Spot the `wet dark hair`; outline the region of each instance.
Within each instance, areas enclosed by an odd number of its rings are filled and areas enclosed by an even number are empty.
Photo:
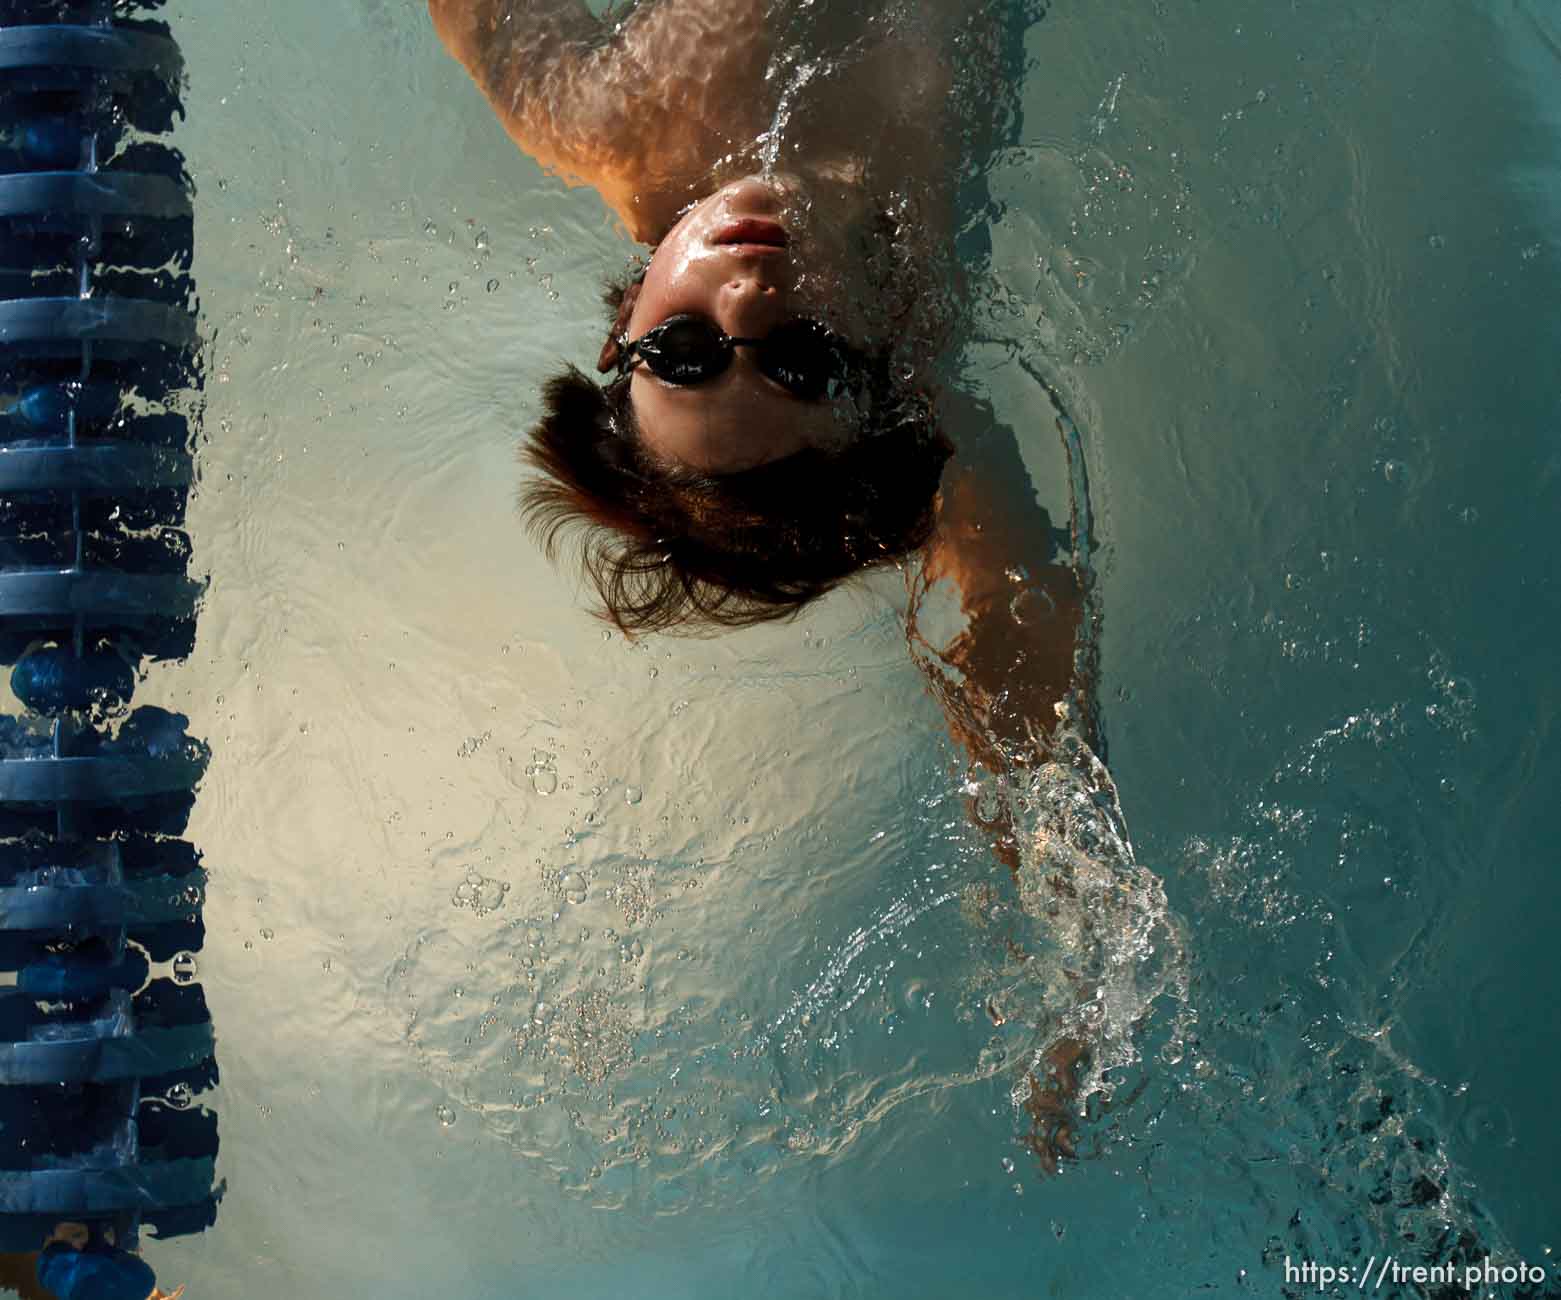
[[[626,378],[602,386],[571,365],[543,388],[544,414],[521,448],[522,461],[542,474],[521,489],[522,517],[551,560],[556,560],[568,533],[579,532],[581,570],[600,598],[598,614],[628,635],[649,631],[705,633],[789,618],[855,574],[902,560],[926,545],[933,531],[935,497],[952,446],[937,428],[926,399],[894,389],[886,362],[870,367],[856,435],[840,449],[806,449],[753,469],[722,475],[665,465],[645,452],[638,437]],[[605,297],[616,316],[628,285],[612,284]]]

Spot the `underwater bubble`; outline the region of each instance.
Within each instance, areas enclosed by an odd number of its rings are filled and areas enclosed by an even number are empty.
[[[586,881],[582,873],[571,871],[563,876],[560,882],[560,887],[566,900],[572,904],[578,904],[583,902],[587,896],[588,889]]]
[[[491,294],[497,291],[500,286],[500,281],[497,277],[489,279],[486,283],[486,291]]]
[[[451,904],[458,908],[469,908],[480,916],[486,915],[502,906],[510,889],[509,882],[497,878],[487,877],[475,870],[468,870],[464,879],[456,888],[451,897]]]
[[[194,955],[187,951],[182,951],[174,956],[171,963],[171,977],[176,984],[187,985],[194,983],[198,973],[198,966]]]
[[[625,800],[628,805],[633,806],[640,804],[643,798],[643,791],[640,787],[631,785],[626,788],[625,793]]]
[[[435,1107],[435,1114],[441,1126],[447,1128],[453,1126],[457,1118],[456,1111],[450,1105],[442,1103]]]
[[[179,1082],[170,1087],[164,1095],[164,1099],[170,1107],[181,1110],[186,1109],[193,1103],[193,1092],[187,1083]]]

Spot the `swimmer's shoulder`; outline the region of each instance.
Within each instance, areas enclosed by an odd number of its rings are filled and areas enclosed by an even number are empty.
[[[428,9],[436,32],[448,51],[466,69],[517,143],[546,166],[564,167],[582,173],[580,179],[590,181],[588,107],[600,112],[600,105],[581,102],[601,98],[588,93],[591,74],[601,75],[595,55],[603,40],[602,25],[580,0],[428,0]]]
[[[767,52],[763,0],[657,0],[637,5],[626,17],[609,24],[593,16],[581,0],[429,0],[429,11],[440,39],[477,83],[512,139],[543,166],[571,183],[594,186],[638,239],[655,240],[696,191],[714,163],[761,129]]]

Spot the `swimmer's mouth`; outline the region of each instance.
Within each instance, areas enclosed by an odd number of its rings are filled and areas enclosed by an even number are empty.
[[[731,222],[714,235],[713,243],[720,245],[741,245],[748,248],[782,250],[788,246],[789,238],[784,227],[773,221],[751,218]]]

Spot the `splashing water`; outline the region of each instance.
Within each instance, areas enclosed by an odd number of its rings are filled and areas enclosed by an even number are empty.
[[[1091,1098],[1104,1102],[1141,1057],[1145,1029],[1162,996],[1179,1003],[1168,1058],[1176,1059],[1188,1011],[1185,940],[1158,877],[1137,863],[1111,776],[1064,715],[1043,749],[1050,761],[987,793],[1008,803],[1028,838],[1016,873],[998,863],[962,816],[951,818],[966,789],[946,783],[923,800],[915,831],[927,839],[885,858],[866,913],[825,890],[806,913],[754,940],[732,939],[752,908],[781,913],[774,900],[755,904],[768,863],[710,864],[712,875],[691,894],[686,863],[607,859],[591,867],[603,887],[570,908],[491,925],[484,937],[437,929],[421,936],[391,971],[387,989],[403,1004],[403,1039],[456,1104],[575,1194],[604,1207],[654,1204],[662,1214],[740,1198],[774,1172],[838,1160],[872,1131],[914,1122],[908,1102],[996,1086],[1025,1128],[1025,1099],[1060,1045],[1080,1049],[1087,1068],[1063,1103],[1078,1120]],[[806,873],[797,845],[781,844],[774,860]]]
[[[757,138],[761,174],[770,179],[775,177],[780,153],[786,139],[787,128],[798,97],[819,72],[822,65],[818,60],[797,61],[787,75],[785,85],[779,94],[771,126]]]
[[[1119,1075],[1141,1062],[1137,1036],[1159,998],[1168,996],[1180,1005],[1161,1058],[1175,1062],[1192,1015],[1188,1000],[1187,947],[1183,925],[1170,909],[1161,878],[1137,863],[1116,788],[1108,769],[1081,737],[1066,706],[1058,706],[1059,723],[1043,748],[1048,760],[1006,783],[996,796],[1007,803],[1022,833],[1012,909],[995,900],[990,886],[978,886],[967,898],[967,912],[991,927],[1018,913],[1003,938],[1015,959],[990,974],[983,991],[987,1013],[995,1024],[1021,1023],[1033,1026],[1036,1037],[1024,1059],[1028,1078],[1044,1073],[1044,1063],[1059,1047],[1081,1048],[1088,1065],[1074,1100],[1081,1107],[1095,1096],[1110,1100]],[[1017,1106],[1029,1093],[1021,1083],[1012,1094]]]

